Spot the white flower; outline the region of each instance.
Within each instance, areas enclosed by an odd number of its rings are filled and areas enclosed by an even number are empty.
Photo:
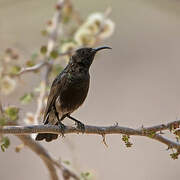
[[[104,22],[103,26],[103,30],[102,31],[99,35],[99,36],[101,39],[105,39],[111,36],[114,32],[115,27],[115,23],[110,19],[106,19]]]
[[[34,124],[34,114],[30,112],[27,112],[25,116],[24,122],[28,125],[30,125]]]
[[[113,34],[115,26],[114,21],[113,23],[110,19],[106,19],[102,13],[92,13],[87,19],[79,28],[76,32],[74,36],[75,41],[81,46],[93,46],[96,42],[97,35],[98,35],[100,39],[105,39],[109,37]]]
[[[64,43],[61,48],[61,52],[64,53],[71,51],[76,48],[76,44],[73,42],[66,42],[68,43]]]
[[[92,14],[88,17],[86,22],[88,22],[94,24],[94,23],[98,26],[100,26],[104,19],[104,15],[101,13],[94,13]]]
[[[3,77],[0,83],[1,85],[0,84],[1,90],[1,92],[7,95],[8,94],[10,94],[15,89],[16,85],[16,81],[8,76],[4,76],[6,77]]]
[[[100,27],[95,24],[96,23],[87,22],[89,21],[86,22],[80,27],[88,30],[94,35],[97,34],[99,32],[100,28]]]
[[[77,44],[74,42],[66,42],[68,43],[64,43],[61,48],[61,52],[63,53],[70,52],[70,53],[63,57],[66,62],[66,65],[69,61],[71,52],[72,51],[76,48]]]
[[[83,28],[81,28],[75,33],[74,37],[75,41],[79,44],[77,45],[84,46],[93,46],[96,41],[95,37],[90,30],[87,29],[82,27]]]
[[[90,30],[94,35],[98,33],[100,30],[102,24],[104,20],[104,17],[102,13],[94,13],[90,15],[82,26]]]

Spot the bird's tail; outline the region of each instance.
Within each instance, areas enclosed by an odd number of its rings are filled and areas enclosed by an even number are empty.
[[[44,140],[44,138],[46,142],[49,142],[58,138],[58,134],[46,133],[40,133],[42,134],[37,134],[36,138],[35,139],[35,140],[40,141]]]
[[[41,133],[37,134],[37,135],[35,139],[37,141],[41,141],[45,139],[46,142],[49,142],[58,138],[58,134],[46,133]],[[44,124],[48,124],[48,119],[47,119]],[[56,125],[59,123],[54,124]]]

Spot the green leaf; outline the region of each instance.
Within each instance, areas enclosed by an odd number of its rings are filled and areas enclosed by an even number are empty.
[[[1,141],[2,145],[1,143],[1,149],[4,153],[6,148],[7,149],[9,147],[10,143],[10,141],[8,137],[6,136],[7,137],[3,137]]]
[[[63,163],[67,165],[70,165],[70,161],[66,160],[64,160]]]
[[[8,137],[3,137],[4,147],[7,148],[9,147],[10,143],[10,141]]]
[[[122,139],[126,144],[129,140],[129,136],[127,135],[123,135],[122,138]]]
[[[59,54],[57,50],[53,50],[52,52],[51,50],[50,56],[51,58],[56,59],[57,58]]]
[[[9,118],[13,121],[17,120],[19,116],[18,117],[19,109],[16,107],[9,107],[5,109],[5,113],[8,117]]]
[[[63,16],[62,20],[64,24],[70,23],[68,22],[72,19],[68,16]]]
[[[157,134],[153,131],[149,131],[148,133],[148,137],[152,138]]]
[[[125,143],[126,147],[131,147],[133,144],[129,141],[130,137],[129,135],[124,135],[123,134],[122,139]]]
[[[42,54],[46,54],[47,52],[47,47],[46,46],[42,46],[40,50],[40,51]]]
[[[0,117],[0,126],[4,126],[6,124],[6,120],[5,117]]]
[[[21,67],[17,65],[13,65],[15,66],[12,66],[10,70],[10,74],[15,75],[19,73],[21,69]]]
[[[88,180],[92,179],[92,174],[89,172],[81,172],[81,176],[83,180]]]
[[[70,39],[61,39],[60,42],[62,44],[70,42],[72,42],[76,44],[78,43],[72,38],[68,38]]]
[[[125,142],[126,147],[132,147],[133,144],[131,142],[127,142],[126,144]]]
[[[3,144],[2,143],[1,148],[2,152],[5,152],[5,149]]]
[[[175,130],[174,134],[179,138],[180,138],[180,129],[176,129],[178,130]]]
[[[47,30],[43,29],[45,30],[41,30],[42,37],[43,36],[47,36],[48,34]]]
[[[177,152],[175,153],[170,154],[171,158],[174,160],[178,159],[178,157],[179,153]]]
[[[28,60],[26,63],[27,67],[31,67],[35,65],[35,62],[33,58],[32,60]]]
[[[34,94],[32,93],[27,93],[23,95],[20,99],[20,100],[22,104],[26,104],[32,101],[32,100],[34,96]]]
[[[84,173],[86,177],[90,175],[90,172],[86,172]]]

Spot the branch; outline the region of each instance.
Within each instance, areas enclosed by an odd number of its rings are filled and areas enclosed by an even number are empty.
[[[22,70],[16,75],[19,76],[23,74],[28,72],[32,72],[36,71],[40,69],[49,63],[46,62],[41,62],[31,67],[22,68]]]
[[[65,1],[66,0],[58,0],[57,4],[56,5],[56,11],[52,19],[52,26],[51,24],[52,28],[51,31],[49,35],[47,50],[48,51],[47,53],[47,57],[49,56],[51,52],[55,47],[58,37],[58,32],[60,27],[59,27],[61,20],[61,16],[62,12],[61,9],[63,8]]]
[[[31,71],[34,71],[41,68],[45,65],[46,65],[46,67],[45,71],[43,75],[43,79],[41,82],[41,89],[40,94],[38,100],[37,106],[37,110],[35,114],[35,119],[34,117],[35,124],[39,124],[38,121],[41,114],[41,111],[43,107],[43,100],[46,94],[46,88],[48,84],[49,74],[51,73],[53,61],[48,61],[48,59],[50,55],[51,51],[55,49],[55,46],[57,42],[58,36],[58,31],[60,27],[59,27],[61,19],[61,15],[62,11],[61,11],[63,7],[65,0],[58,0],[58,1],[56,5],[56,10],[54,15],[52,19],[52,27],[51,32],[50,32],[48,41],[47,46],[47,53],[45,57],[44,62],[42,62],[32,67],[31,66]],[[23,72],[28,72],[26,68]],[[21,73],[22,75],[22,72]]]
[[[53,161],[51,157],[48,153],[43,147],[41,144],[35,141],[28,135],[22,135],[24,136],[17,135],[17,136],[24,144],[25,145],[27,146],[41,158],[44,162],[49,171],[51,180],[58,180],[58,176],[56,171],[56,167],[55,169]]]
[[[49,75],[51,71],[51,64],[49,64],[46,68],[43,75],[43,78],[40,84],[40,92],[39,96],[37,100],[37,109],[35,113],[34,119],[34,123],[37,124],[39,124],[39,119],[41,115],[41,112],[43,108],[43,101],[46,95],[46,88],[48,85]]]
[[[23,135],[15,134],[23,143],[23,144],[29,148],[39,156],[42,160],[49,171],[50,176],[51,180],[59,180],[55,167],[56,167],[61,170],[63,176],[65,180],[71,177],[76,180],[80,180],[79,176],[71,170],[69,169],[59,161],[54,160],[48,152],[39,142],[35,141],[34,140],[31,136],[27,135]],[[19,126],[14,126],[19,124],[15,123],[7,123],[10,125],[14,125],[12,126],[5,126],[8,127],[21,127]],[[4,127],[0,126],[0,129]]]
[[[51,31],[49,35],[47,46],[47,53],[45,59],[41,62],[31,67],[24,68],[16,75],[19,76],[25,73],[29,72],[33,72],[38,70],[45,66],[49,67],[51,65],[48,60],[48,56],[49,57],[52,50],[54,50],[55,47],[57,42],[58,36],[58,32],[60,27],[59,27],[61,20],[61,15],[62,11],[61,11],[64,5],[65,1],[66,0],[58,0],[57,4],[56,5],[56,10],[54,15],[52,19],[52,26]],[[66,53],[65,53],[61,55],[66,55]]]
[[[176,127],[180,125],[180,120],[176,121],[174,121],[166,124],[162,124],[155,126],[144,128],[146,127],[144,127],[137,129],[119,126],[117,124],[113,126],[102,127],[96,126],[92,126],[86,125],[85,127],[85,131],[83,131],[79,129],[74,127],[66,126],[65,130],[63,132],[62,129],[57,126],[49,125],[42,125],[22,126],[3,126],[0,130],[0,134],[10,134],[21,135],[35,133],[50,133],[63,134],[75,133],[96,134],[101,135],[103,136],[109,134],[123,134],[127,135],[144,136],[158,141],[162,143],[167,145],[170,148],[174,148],[180,151],[180,143],[175,142],[168,139],[157,133],[162,131],[163,130],[168,130],[172,128],[172,127]]]
[[[35,141],[28,135],[17,135],[18,138],[27,146],[41,158],[44,162],[46,166],[49,170],[50,175],[51,179],[52,180],[56,180],[60,179],[58,178],[55,166],[59,168],[62,171],[63,175],[63,177],[65,173],[68,177],[71,177],[75,179],[75,180],[79,180],[80,179],[75,173],[71,171],[67,168],[61,163],[56,161],[53,159],[52,158],[43,146],[39,143]]]

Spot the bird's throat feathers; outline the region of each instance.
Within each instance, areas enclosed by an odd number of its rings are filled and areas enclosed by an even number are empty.
[[[94,57],[89,58],[79,59],[77,61],[76,57],[71,57],[71,58],[68,65],[67,66],[68,72],[78,72],[76,73],[81,72],[89,72],[89,69],[92,63]]]

